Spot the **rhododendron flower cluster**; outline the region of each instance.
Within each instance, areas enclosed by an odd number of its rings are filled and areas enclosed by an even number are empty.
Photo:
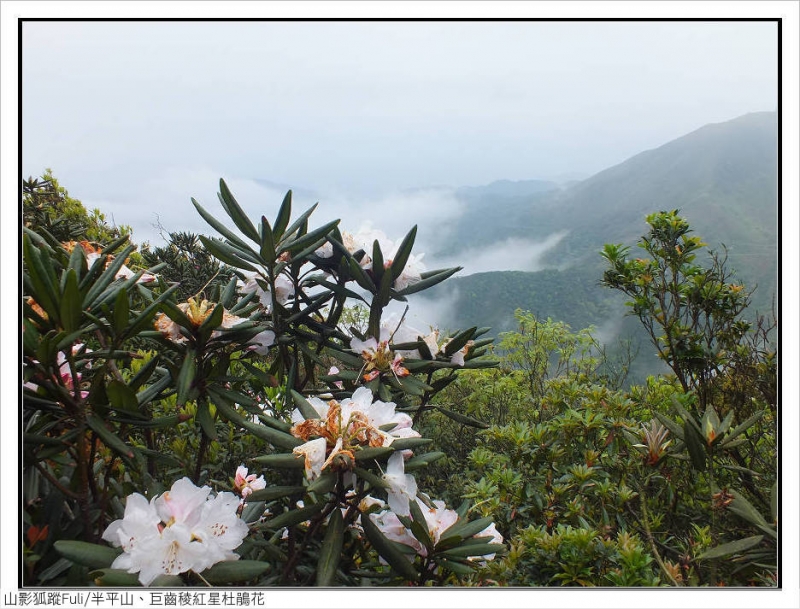
[[[177,304],[177,308],[185,314],[194,329],[199,328],[206,319],[211,316],[216,306],[221,306],[204,299],[199,301],[194,298],[189,298],[186,302]],[[171,319],[164,313],[160,313],[155,316],[154,326],[164,337],[176,343],[185,343],[188,339],[181,332],[181,326]],[[264,350],[274,342],[275,334],[269,330],[260,333],[251,339],[251,349],[257,351]],[[238,317],[224,310],[219,328],[228,330],[249,320]],[[218,330],[211,333],[211,338],[219,338],[224,334]]]
[[[395,438],[419,437],[419,433],[411,428],[412,422],[410,415],[395,412],[396,405],[392,402],[372,401],[372,393],[367,387],[361,387],[354,392],[352,397],[340,401],[332,400],[325,402],[315,397],[308,400],[320,418],[305,419],[297,408],[292,413],[293,426],[291,430],[292,435],[305,441],[303,445],[294,448],[293,453],[304,456],[307,479],[314,480],[326,468],[347,470],[351,468],[355,457],[354,452],[365,447],[383,447],[391,445]],[[395,426],[387,431],[382,430],[392,424]]]
[[[210,497],[211,490],[208,486],[197,487],[186,477],[174,483],[170,490],[150,500],[137,493],[128,496],[123,519],[112,522],[103,534],[103,539],[123,549],[123,553],[114,560],[112,568],[124,569],[130,573],[139,573],[139,581],[146,586],[160,575],[176,575],[190,570],[199,573],[221,561],[238,560],[239,556],[233,552],[248,534],[248,527],[237,515],[239,501],[233,493],[222,492]]]

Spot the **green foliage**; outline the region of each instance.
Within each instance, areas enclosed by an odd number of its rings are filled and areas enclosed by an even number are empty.
[[[111,243],[123,235],[129,235],[131,231],[129,226],[108,226],[105,215],[96,208],[88,212],[80,201],[69,196],[67,191],[53,175],[51,169],[46,169],[41,177],[23,181],[23,226],[34,231],[46,231],[60,242],[85,240],[103,244]]]
[[[223,181],[220,182],[220,204],[240,231],[241,237],[221,224],[196,201],[195,208],[224,238],[173,234],[171,245],[143,256],[155,265],[134,273],[124,265],[133,248],[125,236],[99,249],[88,243],[61,242],[56,234],[24,229],[24,391],[25,583],[131,585],[126,562],[163,560],[158,556],[131,558],[130,545],[121,553],[98,543],[114,526],[142,526],[134,493],[160,502],[184,501],[186,490],[165,494],[179,477],[204,497],[197,484],[235,491],[242,499],[238,513],[227,515],[249,529],[235,556],[243,559],[232,565],[217,557],[213,567],[172,570],[185,556],[157,567],[163,575],[141,581],[155,585],[249,583],[264,585],[453,584],[471,575],[478,559],[503,553],[489,521],[473,520],[431,499],[405,473],[401,452],[414,452],[407,463],[407,472],[423,470],[443,455],[421,449],[431,442],[410,428],[433,411],[462,422],[469,419],[432,401],[463,370],[486,368],[495,364],[483,358],[489,342],[474,328],[430,338],[393,326],[388,339],[383,311],[392,300],[405,301],[407,296],[450,277],[457,269],[415,272],[411,264],[416,228],[391,253],[375,241],[369,259],[363,250],[348,249],[335,221],[314,229],[308,227],[313,207],[292,221],[291,192],[287,194],[272,223],[263,217],[255,224],[245,214]],[[360,302],[368,312],[365,331],[344,327],[341,322],[358,322],[359,315],[344,315]],[[263,488],[250,488],[255,478],[236,469],[243,463],[262,467]],[[143,535],[172,534],[172,519]],[[223,535],[232,523],[214,522],[213,535]],[[194,538],[172,542],[169,553],[182,544],[202,543]],[[396,494],[406,492],[405,509]]]

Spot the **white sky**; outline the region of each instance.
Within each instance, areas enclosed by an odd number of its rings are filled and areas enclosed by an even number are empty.
[[[271,208],[280,204],[283,192],[262,193],[241,182],[261,178],[297,189],[307,189],[333,214],[365,201],[372,205],[397,189],[485,184],[498,179],[550,179],[576,173],[585,177],[709,123],[728,120],[749,112],[777,109],[777,24],[771,22],[25,22],[22,31],[22,174],[38,175],[48,166],[74,196],[113,215],[115,222],[133,225],[135,240],[152,239],[156,212],[167,230],[205,230],[189,203],[190,195],[215,206],[217,179],[223,176]]]
[[[72,195],[134,227],[134,240],[154,239],[155,213],[169,230],[207,230],[188,202],[192,195],[219,213],[215,194],[219,177],[226,177],[243,206],[255,213],[275,211],[286,187],[314,192],[298,197],[303,204],[321,200],[320,221],[341,214],[352,229],[359,220],[369,220],[395,238],[420,222],[420,240],[458,210],[445,192],[402,193],[400,189],[444,185],[480,185],[499,179],[557,178],[565,174],[592,174],[707,124],[777,107],[777,56],[774,24],[749,22],[539,23],[25,23],[22,40],[23,70],[21,107],[17,109],[17,17],[161,16],[346,15],[458,16],[639,17],[783,17],[783,221],[792,231],[798,227],[798,2],[428,2],[422,3],[2,2],[2,79],[3,296],[0,300],[3,331],[18,338],[18,280],[18,224],[14,215],[17,180],[51,167]],[[424,604],[448,607],[514,606],[611,607],[702,605],[707,607],[798,606],[798,519],[792,508],[800,502],[797,484],[798,443],[789,441],[782,447],[785,485],[783,489],[783,591],[681,591],[680,596],[615,590],[583,591],[456,591],[426,595],[397,590],[374,597],[372,604],[390,608]],[[799,240],[783,240],[782,310],[782,370],[797,370],[798,315],[797,270]],[[14,451],[4,452],[2,519],[2,592],[15,590],[18,553],[16,483]],[[14,414],[19,363],[16,350],[1,352],[5,408],[1,435],[5,447],[17,444],[18,428],[5,418]],[[353,592],[269,591],[271,606],[353,606]],[[782,432],[789,439],[798,432],[797,376],[783,380]],[[251,180],[261,178],[283,185],[273,190],[261,188]],[[20,163],[14,125],[22,129]]]

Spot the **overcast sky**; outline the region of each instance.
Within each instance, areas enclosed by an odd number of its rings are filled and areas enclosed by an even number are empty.
[[[154,240],[156,215],[167,230],[207,230],[189,203],[191,195],[216,210],[217,180],[224,176],[248,211],[272,214],[287,187],[295,188],[300,204],[321,201],[320,219],[342,215],[352,223],[365,219],[397,238],[413,224],[458,212],[451,198],[402,193],[402,189],[485,184],[495,180],[552,179],[590,175],[711,122],[725,121],[746,113],[777,109],[777,25],[773,22],[25,22],[22,29],[23,176],[37,175],[49,166],[73,196],[110,214],[116,223],[133,225],[135,241]],[[278,184],[273,190],[256,184],[254,178]]]

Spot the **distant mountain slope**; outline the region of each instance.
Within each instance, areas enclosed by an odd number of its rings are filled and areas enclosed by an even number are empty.
[[[694,230],[714,250],[724,243],[729,250],[729,266],[750,287],[758,285],[753,307],[766,313],[777,290],[777,254],[778,224],[777,185],[777,114],[771,111],[746,115],[727,122],[708,125],[655,149],[647,151],[563,190],[545,190],[505,197],[476,190],[466,203],[458,234],[474,236],[475,243],[487,243],[512,236],[540,239],[556,231],[569,230],[568,234],[545,255],[545,261],[555,269],[533,273],[491,273],[451,279],[439,288],[440,296],[457,293],[456,312],[448,322],[454,327],[492,324],[498,331],[512,327],[514,309],[518,307],[566,321],[576,328],[590,324],[620,326],[625,307],[616,295],[598,285],[604,265],[599,253],[605,243],[622,243],[633,246],[646,229],[645,216],[653,212],[678,208]]]

